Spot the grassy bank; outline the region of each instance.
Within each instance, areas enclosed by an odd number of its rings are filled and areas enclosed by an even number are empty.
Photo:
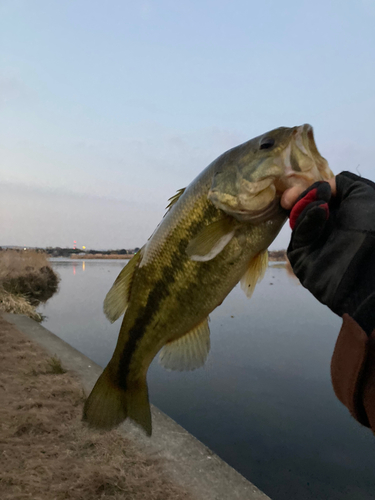
[[[136,444],[115,431],[99,432],[91,430],[81,422],[82,409],[85,396],[79,381],[71,372],[64,370],[57,359],[49,356],[38,346],[31,342],[13,326],[0,317],[0,347],[1,359],[0,382],[1,399],[0,412],[0,494],[1,500],[24,500],[28,499],[49,500],[90,500],[94,499],[127,500],[192,500],[188,493],[168,479],[168,463],[157,458],[147,456],[138,450]]]
[[[45,302],[57,291],[59,279],[57,275],[53,270],[49,262],[47,254],[30,250],[24,251],[12,250],[0,251],[0,312],[6,312],[18,314],[25,314],[38,321],[42,319],[40,314],[36,312],[36,308],[40,303]]]

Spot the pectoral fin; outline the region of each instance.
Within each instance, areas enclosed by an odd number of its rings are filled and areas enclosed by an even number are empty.
[[[240,281],[241,287],[249,299],[251,297],[255,288],[256,283],[261,281],[263,278],[266,270],[268,266],[268,251],[266,250],[260,253],[254,258],[250,262],[248,268]]]
[[[196,369],[204,365],[208,355],[210,347],[210,333],[207,318],[195,328],[175,341],[167,343],[161,350],[159,358],[159,362],[165,369],[181,371],[187,370],[187,371]]]
[[[234,236],[236,228],[236,224],[234,220],[228,217],[223,218],[218,220],[207,226],[192,240],[188,244],[186,251],[191,260],[196,261],[209,261],[218,255],[230,241]]]
[[[143,247],[134,256],[122,270],[116,279],[113,285],[107,294],[104,301],[103,308],[105,314],[108,320],[112,323],[116,321],[122,314],[124,314],[127,308],[129,300],[132,281],[134,273],[141,260]]]

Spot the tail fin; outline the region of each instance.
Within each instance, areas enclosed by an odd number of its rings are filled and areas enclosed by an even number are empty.
[[[146,379],[136,381],[132,383],[124,390],[115,382],[111,376],[111,369],[109,364],[97,381],[85,404],[83,412],[83,420],[87,422],[90,426],[98,429],[109,430],[117,426],[128,417],[132,419],[144,429],[146,433],[150,436],[152,431],[151,416]]]
[[[148,395],[148,390],[146,378],[143,379],[131,384],[127,392],[128,394],[128,415],[131,419],[142,427],[150,437],[152,433],[152,428],[151,413]]]

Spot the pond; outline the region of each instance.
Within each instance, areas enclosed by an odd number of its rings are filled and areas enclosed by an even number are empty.
[[[148,372],[150,401],[190,432],[274,500],[299,499],[375,499],[375,435],[355,421],[335,396],[330,382],[330,360],[342,321],[328,309],[319,303],[280,266],[271,265],[249,301],[238,285],[210,316],[211,350],[205,367],[192,372],[167,372],[154,360]],[[104,297],[127,260],[86,260],[52,259],[53,266],[61,278],[59,292],[39,310],[47,316],[43,325],[103,367],[110,360],[122,320],[110,325],[102,311]]]

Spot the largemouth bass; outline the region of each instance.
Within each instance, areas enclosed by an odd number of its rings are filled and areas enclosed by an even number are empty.
[[[93,427],[107,429],[115,427],[128,417],[137,423],[150,435],[152,427],[146,377],[149,365],[161,349],[160,362],[166,369],[191,370],[204,365],[210,348],[209,313],[217,307],[240,280],[245,293],[250,296],[256,283],[262,276],[267,266],[267,249],[279,232],[288,215],[280,206],[280,197],[285,190],[297,184],[307,187],[317,180],[327,180],[333,176],[325,159],[321,157],[316,147],[311,126],[304,125],[299,127],[277,129],[255,138],[224,153],[213,162],[185,189],[180,190],[170,201],[166,215],[148,241],[121,272],[105,299],[104,310],[108,318],[113,322],[125,313],[114,354],[85,403],[83,418]]]

